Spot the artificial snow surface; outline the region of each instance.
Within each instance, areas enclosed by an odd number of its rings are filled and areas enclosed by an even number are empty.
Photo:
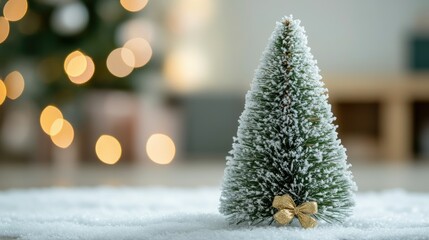
[[[321,224],[315,229],[305,230],[299,227],[296,222],[291,226],[282,227],[272,226],[229,226],[222,215],[218,213],[218,201],[220,193],[218,189],[208,189],[124,188],[80,188],[78,189],[52,189],[12,190],[0,192],[0,239],[38,239],[42,240],[55,239],[149,239],[153,240],[218,239],[224,240],[233,239],[259,239],[280,240],[321,239],[429,239],[429,194],[408,193],[400,190],[393,190],[376,193],[358,193],[354,213],[344,224],[338,225]]]

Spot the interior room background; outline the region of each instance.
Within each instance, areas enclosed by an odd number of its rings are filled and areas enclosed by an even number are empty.
[[[349,160],[355,167],[356,177],[363,189],[401,186],[416,190],[429,190],[423,185],[413,184],[425,178],[429,154],[429,3],[423,0],[339,1],[291,1],[271,0],[269,5],[262,1],[166,0],[150,1],[138,12],[116,0],[91,1],[71,0],[30,0],[23,19],[8,22],[9,30],[1,24],[0,35],[4,40],[0,44],[0,78],[4,83],[0,93],[5,99],[0,106],[0,188],[50,186],[105,185],[216,185],[220,183],[226,155],[230,149],[238,124],[237,120],[243,108],[245,95],[274,22],[286,13],[292,13],[302,21],[308,32],[309,42],[329,91],[330,101],[337,119],[339,135],[348,151]],[[67,56],[76,51],[83,54],[88,79],[77,79],[65,63]],[[70,128],[61,123],[56,137],[43,131],[43,121],[49,121],[59,110]],[[127,58],[127,52],[115,51],[127,44],[142,55],[142,59]],[[44,117],[43,110],[48,106],[54,106],[58,111],[49,112]],[[98,142],[103,134],[112,137],[113,141]],[[373,179],[385,175],[388,180],[374,184]],[[5,1],[0,1],[0,7],[5,8]],[[76,57],[74,63],[80,65]]]

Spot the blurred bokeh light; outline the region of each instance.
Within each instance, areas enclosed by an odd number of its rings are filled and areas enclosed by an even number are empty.
[[[28,5],[27,0],[8,0],[5,4],[3,10],[3,15],[7,20],[12,21],[18,21],[22,19],[26,13],[28,8]]]
[[[56,120],[61,119],[59,120],[63,119],[63,115],[62,112],[56,107],[51,105],[44,108],[40,115],[40,123],[41,127],[46,134],[51,135],[51,132],[52,126]],[[58,129],[57,132],[59,132]]]
[[[116,163],[120,158],[122,154],[122,150],[120,142],[114,137],[109,135],[103,135],[98,138],[98,139],[95,146],[95,149],[97,156],[101,162],[112,165]]]
[[[112,51],[109,55],[106,62],[107,67],[111,74],[117,77],[122,78],[128,76],[133,71],[135,64],[135,58],[133,52],[127,48],[117,48]]]
[[[173,90],[180,92],[189,92],[199,88],[204,84],[203,80],[205,80],[208,73],[207,61],[204,57],[201,52],[194,48],[185,48],[181,49],[178,49],[170,53],[166,57],[163,71],[166,79]]]
[[[9,35],[10,27],[9,23],[5,17],[0,16],[0,43],[4,42],[8,37]]]
[[[74,139],[74,130],[72,125],[67,120],[63,119],[56,119],[52,125],[49,132],[50,132],[50,137],[53,143],[57,146],[61,148],[65,148],[69,147],[72,143]]]
[[[131,12],[137,12],[141,10],[145,7],[148,2],[148,0],[120,0],[121,5],[127,10]]]
[[[84,30],[89,22],[89,14],[87,9],[84,4],[78,1],[71,1],[70,3],[66,3],[55,9],[51,18],[51,24],[53,29],[58,33],[65,36],[72,35],[76,34]]]
[[[3,80],[0,79],[0,104],[1,106],[4,102],[7,96],[7,89],[5,84]]]
[[[146,144],[146,150],[149,157],[152,161],[158,164],[169,164],[174,158],[176,150],[175,145],[172,139],[168,136],[164,134],[154,134],[149,137],[149,138]]]
[[[133,38],[128,41],[124,44],[124,48],[131,50],[134,56],[135,60],[135,62],[133,66],[135,68],[143,67],[144,65],[148,63],[152,56],[152,51],[151,47],[147,41],[145,39],[141,38]]]
[[[21,96],[24,90],[25,86],[25,82],[23,76],[17,71],[13,71],[7,75],[4,81],[7,91],[7,97],[10,99],[14,100]]]
[[[88,65],[86,56],[81,52],[79,51],[74,51],[67,56],[64,62],[64,67],[66,74],[72,77],[77,77],[83,74],[85,71]]]
[[[80,75],[76,76],[67,75],[69,76],[70,81],[76,84],[81,84],[85,83],[91,79],[95,71],[95,65],[93,61],[89,56],[85,56],[86,67],[85,65],[84,70]]]

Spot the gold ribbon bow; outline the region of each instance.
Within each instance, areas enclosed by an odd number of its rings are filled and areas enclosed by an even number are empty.
[[[314,218],[309,215],[317,213],[317,202],[311,201],[313,202],[306,202],[298,206],[297,207],[294,201],[290,195],[286,194],[281,196],[275,196],[272,206],[280,211],[274,214],[274,218],[279,224],[283,225],[287,224],[291,222],[296,215],[300,223],[303,228],[312,228],[316,226],[318,222]]]

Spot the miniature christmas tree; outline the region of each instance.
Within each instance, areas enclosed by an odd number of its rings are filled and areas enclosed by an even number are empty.
[[[300,21],[286,16],[277,24],[262,58],[249,91],[246,96],[245,108],[240,118],[237,135],[234,139],[233,148],[228,157],[221,197],[220,212],[227,216],[230,223],[245,223],[252,224],[277,222],[281,224],[287,224],[296,216],[304,227],[312,227],[316,225],[316,219],[328,222],[342,222],[351,212],[351,208],[354,204],[354,193],[356,187],[347,163],[345,150],[337,136],[335,120],[328,102],[327,90],[321,80],[317,63],[310,52],[304,28],[300,26]]]

